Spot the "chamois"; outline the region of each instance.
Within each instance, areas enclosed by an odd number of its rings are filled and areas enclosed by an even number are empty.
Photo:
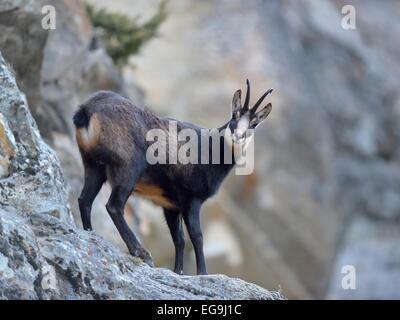
[[[164,133],[170,138],[172,134],[168,130],[170,121],[175,122],[178,133],[185,129],[190,129],[200,138],[203,134],[203,128],[190,123],[156,116],[147,110],[137,107],[126,98],[110,91],[101,91],[96,93],[79,107],[73,118],[76,129],[76,137],[84,167],[84,186],[78,201],[84,230],[91,230],[91,205],[106,180],[111,184],[112,190],[106,208],[128,249],[130,254],[142,258],[148,265],[153,266],[151,255],[142,245],[128,226],[124,218],[124,208],[130,194],[136,194],[152,201],[163,208],[165,218],[170,231],[175,248],[175,264],[174,271],[179,274],[183,273],[184,236],[182,218],[185,224],[195,250],[197,274],[207,274],[203,250],[203,239],[200,222],[200,208],[207,199],[216,193],[223,180],[235,164],[234,153],[230,162],[217,164],[212,161],[205,163],[156,163],[150,164],[146,156],[152,143],[145,137],[150,130],[156,129]],[[244,104],[241,103],[241,90],[237,90],[233,97],[231,118],[222,126],[216,129],[219,133],[220,147],[216,150],[207,146],[209,160],[218,153],[220,157],[227,149],[234,150],[247,145],[253,134],[247,135],[248,129],[255,129],[268,115],[273,107],[270,103],[259,109],[263,100],[273,89],[266,91],[251,109],[249,108],[250,94],[250,82],[246,80],[247,90]],[[165,146],[165,151],[173,146],[170,143]],[[204,150],[199,149],[201,154]]]

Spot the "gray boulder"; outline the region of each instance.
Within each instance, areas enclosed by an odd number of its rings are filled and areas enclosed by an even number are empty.
[[[72,224],[73,220],[69,207],[66,201],[67,197],[64,178],[56,155],[42,139],[36,124],[29,111],[25,96],[18,88],[13,74],[0,54],[0,143],[1,147],[0,156],[1,173],[0,178],[0,207],[9,211],[22,212],[27,215],[39,212],[47,212],[60,218]]]
[[[284,299],[278,292],[270,292],[256,285],[222,275],[198,276],[179,276],[166,269],[151,268],[139,260],[122,252],[93,233],[77,229],[50,215],[39,213],[25,217],[0,210],[0,298],[13,299],[269,299]]]

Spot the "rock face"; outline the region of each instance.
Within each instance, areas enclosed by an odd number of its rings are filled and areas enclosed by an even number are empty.
[[[11,299],[283,299],[278,292],[270,292],[256,285],[222,275],[202,276],[197,277],[179,276],[168,270],[152,268],[107,243],[97,235],[77,229],[49,215],[38,213],[25,218],[0,209],[0,234],[1,238],[0,257],[0,298]]]
[[[42,101],[41,84],[38,78],[41,72],[45,45],[47,40],[48,32],[42,28],[41,21],[42,17],[41,12],[41,7],[39,1],[17,0],[0,0],[0,49],[3,55],[12,66],[15,72],[19,85],[27,97],[28,102],[34,115],[41,107]]]
[[[197,277],[181,277],[168,270],[150,268],[141,261],[126,254],[93,233],[76,228],[71,216],[67,203],[63,177],[58,160],[54,153],[42,140],[36,125],[28,109],[25,97],[18,89],[13,75],[0,54],[0,139],[2,156],[1,160],[2,170],[0,180],[0,298],[5,299],[279,299],[283,298],[279,293],[267,291],[256,285],[221,275]]]
[[[270,87],[276,89],[270,98],[274,108],[265,124],[258,128],[255,139],[255,173],[250,177],[231,176],[222,193],[203,210],[207,259],[215,272],[225,270],[268,287],[281,286],[284,293],[291,298],[324,297],[328,291],[330,297],[387,297],[389,292],[399,298],[398,282],[392,280],[400,277],[399,264],[393,262],[399,241],[393,230],[399,230],[400,206],[400,116],[398,87],[400,71],[399,55],[400,9],[398,1],[316,1],[310,0],[294,1],[177,1],[171,0],[169,4],[169,17],[160,30],[160,37],[149,44],[132,62],[138,66],[134,73],[147,94],[147,103],[160,113],[197,123],[209,127],[220,125],[229,115],[231,97],[235,90],[244,87],[244,79],[249,78],[253,84],[253,99]],[[342,264],[352,264],[359,273],[357,290],[343,290],[340,285]],[[343,30],[341,9],[348,3],[356,7],[357,29],[353,31]],[[129,13],[130,0],[109,1],[97,0],[92,2]],[[216,223],[225,225],[224,241],[207,242]],[[150,12],[159,1],[135,1],[135,13]],[[162,242],[157,222],[153,222],[148,236],[152,243]],[[376,266],[376,272],[366,272],[368,266]]]
[[[5,61],[1,55],[0,60],[0,134],[1,156],[0,207],[9,211],[15,211],[30,214],[40,212],[46,212],[57,216],[64,221],[73,222],[67,201],[65,183],[56,155],[42,140],[35,122],[29,111],[25,97],[19,90],[13,75],[6,65]]]
[[[398,250],[398,244],[400,241],[400,234],[398,224],[384,220],[372,221],[364,216],[360,215],[351,218],[350,222],[343,240],[343,244],[336,259],[330,284],[327,294],[327,299],[393,299],[399,297],[398,286],[399,279],[398,264],[400,260],[400,250]],[[355,278],[354,287],[343,291],[342,282],[344,277],[351,275],[349,272],[349,266],[355,270]],[[351,281],[346,277],[347,281]]]
[[[119,92],[123,90],[122,78],[114,66],[111,59],[103,49],[93,45],[93,29],[82,2],[77,0],[50,1],[40,0],[41,5],[50,4],[54,6],[57,13],[57,29],[49,31],[48,39],[43,52],[43,66],[41,71],[42,91],[46,108],[43,112],[44,119],[48,122],[50,113],[53,117],[50,122],[53,126],[52,130],[70,135],[74,134],[73,126],[70,120],[78,105],[90,94],[97,90],[107,89]]]
[[[0,47],[4,56],[13,67],[16,73],[17,79],[26,95],[29,104],[43,136],[51,141],[53,131],[72,135],[72,122],[67,120],[71,118],[79,103],[94,91],[104,89],[123,91],[121,76],[115,68],[110,58],[102,48],[92,46],[93,34],[92,25],[80,0],[51,1],[41,0],[36,1],[20,0],[13,2],[0,0]],[[42,28],[42,20],[44,16],[41,12],[43,5],[53,5],[56,11],[56,30],[46,30]]]

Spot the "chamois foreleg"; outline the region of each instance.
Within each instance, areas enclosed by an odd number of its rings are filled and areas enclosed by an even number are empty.
[[[182,220],[181,216],[179,211],[177,210],[164,209],[164,213],[166,221],[170,231],[171,235],[175,248],[175,261],[174,272],[178,274],[183,274],[183,261],[184,247],[185,245],[183,228],[181,220]]]
[[[182,213],[183,217],[185,223],[191,240],[194,248],[196,258],[197,274],[200,275],[206,275],[207,273],[204,255],[203,248],[203,237],[201,229],[200,218],[200,214],[201,202],[197,200],[194,200],[190,202]]]

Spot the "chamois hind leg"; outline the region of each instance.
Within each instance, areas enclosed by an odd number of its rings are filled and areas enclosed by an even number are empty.
[[[150,266],[154,266],[150,253],[144,248],[129,227],[124,218],[124,208],[126,203],[134,188],[137,179],[138,173],[134,172],[128,168],[120,167],[122,168],[110,168],[110,175],[112,178],[112,191],[109,199],[106,205],[106,208],[128,249],[131,255],[142,258],[141,259]]]
[[[101,188],[106,179],[105,167],[89,163],[84,161],[84,167],[85,172],[84,185],[80,196],[78,200],[82,223],[85,230],[92,230],[91,219],[91,213],[92,205],[94,200]]]
[[[206,266],[203,249],[203,237],[201,229],[200,218],[200,214],[201,202],[197,200],[194,200],[190,202],[182,213],[183,217],[185,223],[191,240],[195,251],[196,258],[197,274],[200,275],[206,275],[207,273]]]
[[[175,248],[175,261],[174,272],[178,274],[183,274],[183,261],[184,247],[185,245],[183,229],[182,225],[180,212],[178,210],[164,209],[164,213],[166,221],[170,231],[171,235]]]

